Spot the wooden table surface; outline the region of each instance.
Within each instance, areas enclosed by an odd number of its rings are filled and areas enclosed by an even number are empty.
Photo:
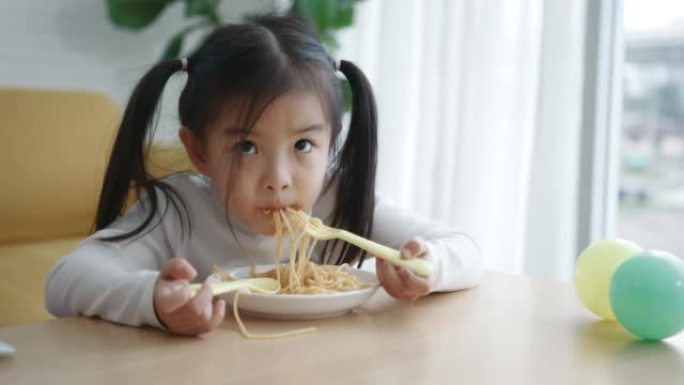
[[[17,351],[12,357],[0,358],[0,384],[254,384],[495,384],[667,384],[684,383],[684,332],[660,343],[646,343],[634,339],[616,323],[602,322],[582,308],[570,285],[535,281],[526,277],[489,273],[477,288],[461,292],[433,295],[413,303],[394,300],[381,290],[360,310],[329,320],[277,322],[245,318],[249,329],[259,333],[279,331],[313,325],[319,328],[314,334],[272,341],[253,341],[242,338],[230,315],[218,330],[199,338],[176,337],[154,329],[123,327],[99,320],[79,318],[53,320],[35,324],[0,328],[0,340],[13,344]]]

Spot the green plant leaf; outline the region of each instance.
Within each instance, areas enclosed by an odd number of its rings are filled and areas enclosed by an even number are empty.
[[[346,2],[346,4],[343,4],[339,7],[335,17],[334,21],[333,26],[339,29],[347,27],[353,25],[354,11],[354,2]]]
[[[126,29],[139,30],[151,24],[162,12],[167,5],[174,0],[106,0],[109,18],[115,26]]]
[[[162,60],[168,60],[181,57],[180,55],[182,48],[185,35],[187,32],[187,30],[183,30],[175,35],[169,42],[166,47],[162,55]]]
[[[333,31],[329,30],[324,30],[319,34],[320,38],[324,44],[330,48],[334,49],[338,48],[338,45],[336,37]]]
[[[193,16],[205,16],[212,20],[218,20],[218,15],[217,8],[220,0],[185,0],[186,8],[186,16],[190,17]]]
[[[337,43],[335,35],[336,30],[352,25],[354,13],[354,5],[359,0],[295,0],[292,6],[291,12],[306,18],[315,25],[321,39],[325,44],[332,48],[337,48]]]
[[[167,45],[162,55],[161,59],[164,60],[172,59],[181,57],[184,43],[186,35],[195,30],[212,25],[205,20],[187,27],[182,30],[174,35]]]

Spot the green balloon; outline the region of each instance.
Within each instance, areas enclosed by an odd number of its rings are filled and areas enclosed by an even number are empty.
[[[619,322],[623,326],[633,334],[647,340],[660,340],[676,334],[684,328],[684,261],[664,252],[652,251],[646,251],[626,260],[615,272],[611,281],[610,293],[611,307]]]

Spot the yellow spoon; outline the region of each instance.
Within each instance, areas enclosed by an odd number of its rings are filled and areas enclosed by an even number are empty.
[[[248,279],[243,279],[231,281],[223,281],[215,283],[211,283],[212,294],[217,295],[246,288],[256,293],[269,294],[274,294],[280,291],[281,287],[280,283],[276,279],[270,278],[250,278]],[[201,289],[202,284],[191,284],[190,286],[193,297]]]

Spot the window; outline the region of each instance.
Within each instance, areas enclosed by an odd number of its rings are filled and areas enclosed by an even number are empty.
[[[646,248],[666,250],[684,258],[684,3],[666,0],[624,0],[624,36],[625,46],[623,88],[623,110],[620,149],[619,209],[617,224],[617,236],[633,240]]]

